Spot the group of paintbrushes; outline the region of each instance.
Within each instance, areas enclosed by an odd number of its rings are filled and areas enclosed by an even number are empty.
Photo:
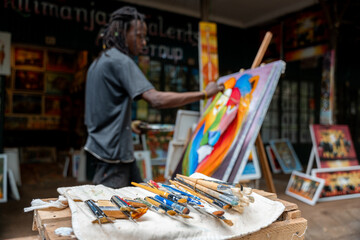
[[[224,214],[226,209],[232,209],[240,213],[244,212],[244,208],[254,201],[254,197],[250,196],[252,190],[249,188],[238,186],[224,182],[193,178],[177,174],[176,179],[169,181],[173,186],[154,182],[151,180],[143,184],[132,182],[131,184],[156,194],[154,197],[148,196],[143,199],[137,198],[132,200],[128,199],[124,199],[116,195],[112,196],[110,200],[113,205],[117,207],[117,210],[121,212],[123,216],[107,216],[115,212],[108,211],[107,214],[94,202],[90,200],[85,201],[97,219],[92,222],[105,223],[113,223],[115,218],[126,218],[136,223],[136,220],[146,213],[148,208],[160,214],[164,214],[170,217],[179,216],[186,218],[192,218],[189,214],[191,208],[202,214],[208,215],[223,221],[229,226],[233,225],[232,221],[225,218]]]
[[[157,194],[154,198],[148,197],[144,199],[151,204],[152,209],[163,212],[170,215],[179,215],[187,218],[190,211],[188,207],[192,208],[201,213],[212,216],[221,220],[230,226],[234,225],[231,220],[225,218],[224,213],[224,209],[232,209],[240,213],[244,212],[244,208],[254,201],[254,197],[250,196],[252,189],[223,182],[192,178],[177,174],[176,178],[169,182],[174,186],[170,186],[165,184],[158,184],[153,181],[149,181],[146,185],[132,182],[132,185],[136,186]]]

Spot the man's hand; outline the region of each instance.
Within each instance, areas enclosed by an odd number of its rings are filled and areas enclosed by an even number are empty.
[[[141,123],[141,121],[139,120],[134,120],[133,122],[132,120],[131,127],[132,131],[137,134],[141,134],[141,129],[139,127]]]
[[[210,81],[205,89],[206,93],[207,93],[207,97],[209,98],[215,95],[219,92],[224,90],[224,85],[222,84],[218,85],[216,82],[212,81],[211,82]]]

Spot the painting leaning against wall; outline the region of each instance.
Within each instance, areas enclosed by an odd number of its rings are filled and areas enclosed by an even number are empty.
[[[7,155],[5,154],[0,154],[0,203],[3,202],[7,202]]]

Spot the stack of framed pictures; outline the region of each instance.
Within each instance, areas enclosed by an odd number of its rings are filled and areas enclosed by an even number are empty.
[[[355,151],[348,126],[344,125],[310,125],[310,130],[313,146],[310,156],[307,169],[305,174],[297,172],[293,172],[286,191],[287,194],[312,205],[317,202],[327,201],[360,197],[360,166]],[[317,168],[312,170],[314,159],[316,159]]]
[[[310,130],[313,146],[310,156],[307,170],[306,172],[314,177],[324,179],[325,183],[319,198],[319,201],[327,201],[341,199],[360,197],[360,167],[359,163],[349,129],[347,125],[314,125],[310,125]],[[316,160],[317,169],[312,169],[314,160]]]
[[[65,113],[65,111],[69,111],[71,104],[69,93],[74,79],[74,75],[78,65],[77,61],[79,57],[77,53],[73,51],[38,47],[27,45],[12,45],[11,76],[7,79],[6,88],[6,105],[5,130],[32,130],[43,129],[41,130],[66,129],[68,126],[60,119]]]

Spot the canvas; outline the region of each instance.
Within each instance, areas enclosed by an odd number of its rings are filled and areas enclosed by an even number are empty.
[[[23,47],[19,46],[15,46],[17,47],[14,47],[14,66],[17,68],[27,69],[34,70],[43,70],[44,68],[44,61],[45,57],[44,50],[40,49]]]
[[[315,125],[310,125],[310,129],[313,145],[315,148],[315,155],[318,168],[335,168],[353,166],[359,165],[356,154],[353,142],[352,141],[348,126],[346,125],[317,125],[313,124]]]
[[[222,77],[218,81],[218,83],[223,83],[225,87],[224,93],[219,93],[214,97],[202,116],[197,126],[187,147],[186,152],[182,161],[181,172],[185,175],[189,175],[195,172],[201,173],[205,175],[228,181],[230,174],[234,178],[242,174],[238,170],[243,159],[247,159],[261,125],[267,109],[281,73],[285,69],[285,64],[282,60],[257,68],[248,70],[240,73],[236,73]]]
[[[297,171],[293,171],[291,176],[286,190],[286,194],[306,203],[310,205],[315,205],[323,188],[325,182],[324,179],[319,178],[308,175],[305,174]]]
[[[256,148],[257,147],[253,146],[251,153],[248,159],[244,165],[244,167],[239,169],[242,173],[234,182],[238,182],[240,180],[249,180],[260,179],[261,177],[261,170],[259,165],[259,161],[257,153]]]
[[[152,179],[152,166],[150,156],[150,151],[134,151],[134,156],[136,160],[137,165],[139,169],[140,173],[141,176],[144,181],[148,181],[148,180]]]
[[[290,173],[295,170],[300,171],[302,171],[302,166],[289,140],[287,139],[279,139],[275,140],[270,140],[270,144],[281,167],[284,173]]]
[[[271,170],[272,168],[273,173],[279,173],[281,172],[281,168],[272,149],[271,150],[271,146],[267,145],[269,146],[266,146],[266,150],[269,162],[270,162]]]
[[[7,202],[7,155],[5,154],[0,154],[0,203],[3,202]]]
[[[312,176],[324,179],[325,181],[324,187],[320,195],[319,201],[326,201],[343,199],[360,197],[360,166],[351,166],[351,167],[319,169],[313,169],[311,173]]]
[[[11,74],[11,52],[10,48],[11,44],[11,33],[7,32],[1,32],[0,30],[0,75],[7,75],[7,76]]]

